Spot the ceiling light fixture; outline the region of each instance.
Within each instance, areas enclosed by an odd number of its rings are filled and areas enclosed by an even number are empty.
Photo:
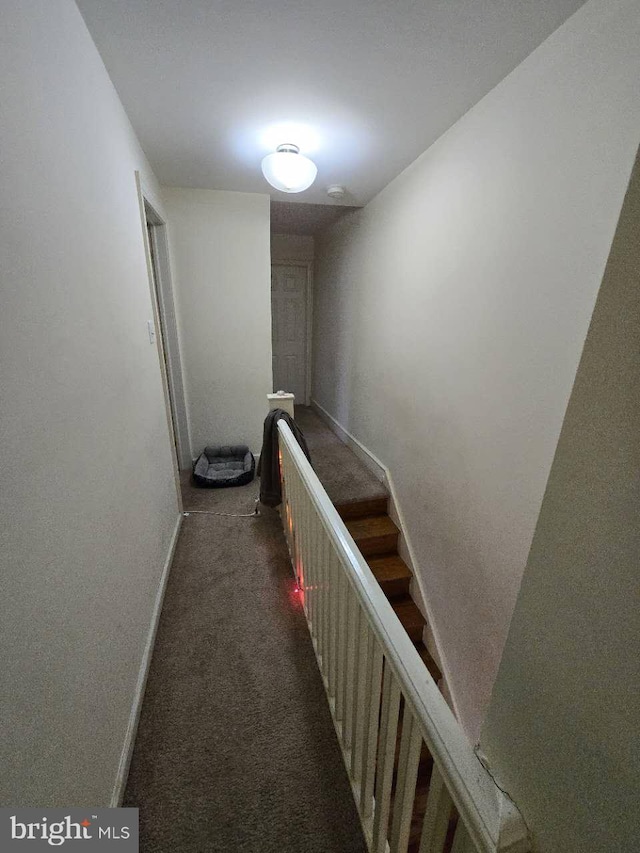
[[[262,161],[262,171],[266,180],[275,188],[286,193],[296,193],[304,191],[313,184],[317,174],[317,167],[310,159],[301,154],[298,146],[288,143],[278,146],[275,152],[266,156]]]

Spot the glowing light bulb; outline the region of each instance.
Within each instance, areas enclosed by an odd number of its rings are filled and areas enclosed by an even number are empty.
[[[276,152],[266,156],[262,161],[262,171],[266,180],[275,188],[286,193],[296,193],[304,191],[313,184],[317,174],[317,167],[311,160],[300,153],[298,146],[291,144],[282,144],[277,147]]]

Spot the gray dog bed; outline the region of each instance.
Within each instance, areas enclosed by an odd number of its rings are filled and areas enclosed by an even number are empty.
[[[193,480],[196,485],[207,488],[218,488],[244,485],[250,483],[254,479],[255,460],[247,445],[225,446],[208,446],[196,461],[193,468]]]

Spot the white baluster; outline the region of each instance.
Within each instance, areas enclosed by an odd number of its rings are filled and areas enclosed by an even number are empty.
[[[356,604],[353,590],[349,581],[345,574],[344,640],[343,657],[341,664],[344,672],[343,685],[343,712],[342,731],[343,745],[348,750],[351,746],[353,691],[354,679],[353,674],[354,644],[355,632],[353,622]]]
[[[306,541],[307,537],[306,518],[307,513],[306,498],[304,488],[302,488],[299,497],[299,558],[298,569],[299,587],[301,591],[300,598],[305,614],[308,620],[308,614],[306,611],[306,600],[304,592],[307,582],[307,566]]]
[[[336,677],[335,680],[335,690],[336,708],[340,702],[340,709],[342,700],[341,694],[342,688],[342,677],[344,673],[340,674],[341,648],[341,640],[342,600],[343,590],[342,586],[343,578],[343,570],[337,555],[335,549],[332,550],[335,584],[335,623],[334,627],[335,639],[333,650],[333,658]]]
[[[309,563],[311,570],[311,585],[309,591],[309,605],[311,624],[310,628],[312,637],[317,649],[318,635],[318,599],[319,577],[319,568],[317,556],[317,549],[319,518],[312,505],[311,512],[309,555]]]
[[[286,451],[283,448],[282,455],[283,453],[282,472],[283,476],[282,483],[282,491],[283,523],[285,536],[289,550],[291,546],[290,541],[290,533],[289,526],[290,512],[288,491],[289,491],[285,466],[285,455]]]
[[[385,665],[382,696],[380,733],[377,760],[377,771],[375,791],[375,807],[373,831],[372,853],[386,853],[388,828],[391,802],[391,794],[397,735],[400,697],[400,690],[390,667]]]
[[[340,721],[344,729],[344,689],[346,674],[344,664],[346,644],[346,578],[341,565],[336,559],[336,565],[338,574],[337,593],[336,657],[336,720]]]
[[[323,579],[323,607],[324,611],[323,630],[323,670],[328,685],[328,677],[330,653],[330,594],[331,578],[329,558],[331,546],[328,536],[325,530],[322,545]]]
[[[318,564],[318,588],[317,592],[318,612],[317,626],[318,642],[318,651],[321,662],[321,671],[324,672],[325,664],[325,641],[326,635],[325,628],[326,606],[325,591],[326,593],[326,576],[324,559],[325,551],[326,534],[322,522],[319,520],[318,529],[318,538],[316,544],[316,557]]]
[[[281,515],[285,537],[289,549],[290,549],[289,536],[289,514],[287,492],[287,486],[285,474],[284,459],[284,450],[280,450],[284,461],[281,462],[281,488],[282,492]]]
[[[329,673],[329,696],[335,703],[337,674],[336,671],[336,642],[338,594],[337,586],[338,578],[338,572],[336,564],[336,558],[334,549],[330,546],[328,550],[328,559],[327,564],[329,580],[328,594],[329,612],[328,651]]]
[[[406,853],[409,838],[411,821],[415,796],[415,790],[419,760],[422,743],[422,737],[414,717],[405,701],[403,716],[402,732],[398,768],[398,772],[393,809],[393,818],[390,848],[391,853]]]
[[[365,698],[364,702],[365,718],[363,737],[361,781],[361,814],[366,818],[371,814],[373,803],[373,792],[376,763],[376,749],[378,738],[378,727],[380,716],[380,698],[383,658],[381,649],[374,636],[370,633],[370,652],[368,660]]]
[[[292,541],[293,545],[292,552],[293,567],[296,580],[298,580],[299,544],[299,483],[297,474],[291,481],[292,503]]]
[[[308,623],[311,628],[311,594],[313,583],[312,549],[311,545],[313,516],[313,509],[310,497],[305,487],[303,492],[304,502],[304,528],[305,532],[303,557],[304,573],[304,581],[303,600]]]
[[[419,849],[419,853],[441,853],[446,839],[447,831],[452,808],[452,801],[441,774],[434,764],[432,771],[424,820]]]
[[[312,514],[313,510],[310,498],[305,488],[303,495],[304,495],[304,539],[303,562],[303,577],[304,585],[302,594],[303,602],[308,622],[311,623],[311,598],[313,586],[313,564],[311,546],[311,540]]]
[[[351,774],[353,782],[359,782],[362,766],[362,755],[365,732],[365,723],[366,713],[365,700],[367,680],[368,662],[371,651],[370,633],[366,617],[363,611],[359,608],[358,619],[356,654],[355,658],[356,686],[353,714],[353,746],[351,754]]]

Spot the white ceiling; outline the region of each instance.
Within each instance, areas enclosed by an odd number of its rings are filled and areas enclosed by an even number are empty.
[[[582,4],[581,0],[270,0],[76,0],[144,148],[161,182],[166,185],[260,192],[271,191],[260,171],[261,158],[280,142],[296,142],[318,165],[318,180],[309,190],[294,196],[272,190],[273,200],[336,204],[325,193],[331,183],[346,185],[345,205],[363,205],[492,88]],[[297,131],[276,129],[283,122],[301,126]]]

